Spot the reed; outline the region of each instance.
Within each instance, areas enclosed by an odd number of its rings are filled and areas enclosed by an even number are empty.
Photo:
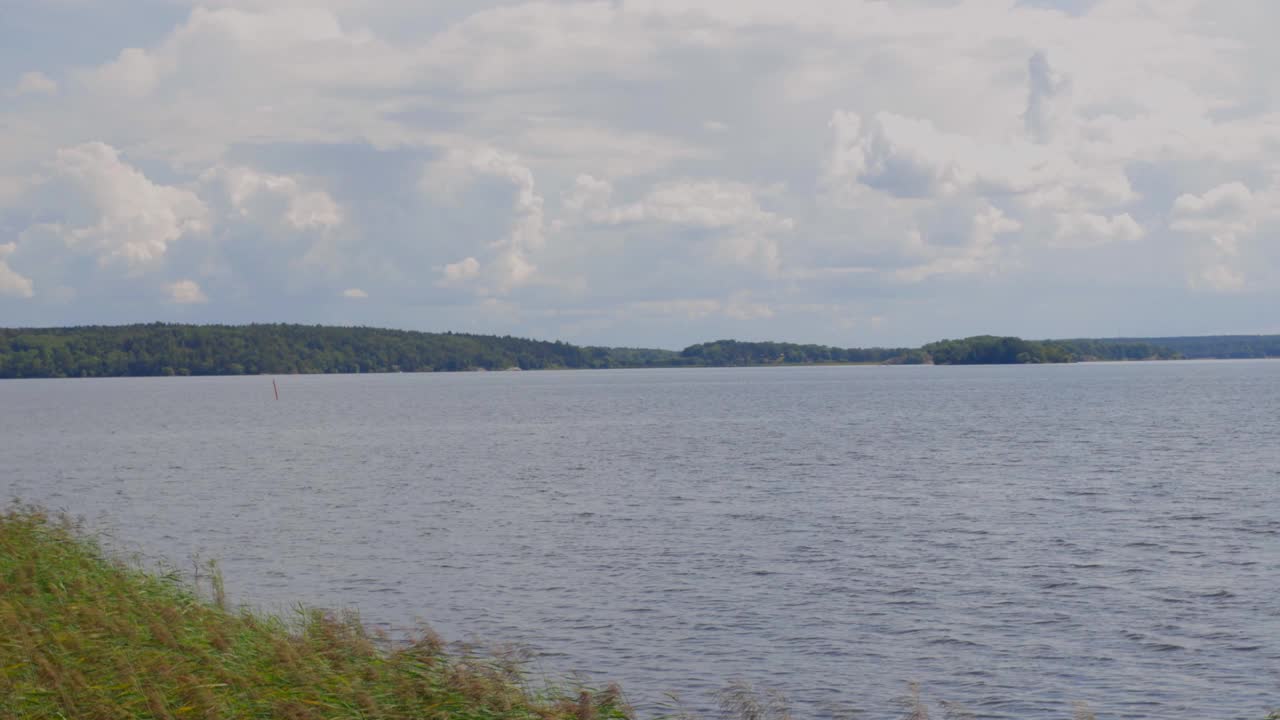
[[[214,601],[205,601],[174,572],[153,573],[110,558],[73,523],[30,508],[15,508],[0,515],[0,717],[15,720],[58,718],[90,720],[270,718],[288,720],[318,720],[327,718],[501,720],[620,720],[629,714],[619,691],[573,689],[533,692],[512,663],[447,653],[439,639],[427,631],[394,646],[366,632],[356,615],[301,609],[295,620],[227,609],[218,573],[212,575]]]

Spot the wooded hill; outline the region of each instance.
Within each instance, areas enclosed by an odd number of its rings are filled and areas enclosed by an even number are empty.
[[[1032,341],[1011,337],[983,336],[932,343],[919,348],[840,348],[820,345],[723,340],[693,345],[679,352],[659,349],[594,347],[505,336],[419,332],[371,328],[272,324],[237,326],[154,323],[143,325],[0,329],[0,378],[391,372],[729,366],[840,363],[933,364],[996,364],[1221,357],[1280,357],[1280,336],[1240,336],[1145,339],[1091,339]]]

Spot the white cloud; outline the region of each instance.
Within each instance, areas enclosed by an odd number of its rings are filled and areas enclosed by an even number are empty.
[[[243,217],[258,213],[275,211],[281,221],[294,230],[329,229],[343,223],[343,212],[338,203],[325,191],[305,189],[297,178],[260,172],[244,167],[225,167],[207,171],[202,177],[207,180],[221,178],[232,207]],[[283,201],[284,207],[275,209],[258,204],[264,197],[275,198]]]
[[[59,91],[57,82],[43,73],[36,71],[31,71],[23,74],[15,87],[14,94],[19,95],[55,95]]]
[[[1031,207],[1058,209],[1123,205],[1135,197],[1121,165],[1089,159],[1083,164],[1062,146],[1035,144],[1015,137],[1002,142],[987,142],[973,137],[940,131],[929,119],[912,118],[881,112],[867,120],[855,113],[838,111],[831,118],[832,142],[826,164],[826,179],[835,186],[848,192],[863,187],[904,198],[931,198],[973,193],[1019,197]]]
[[[576,177],[573,188],[564,194],[562,201],[563,206],[568,210],[575,213],[581,213],[597,219],[603,220],[607,219],[607,210],[612,199],[613,187],[609,181],[596,178],[588,174],[581,174]]]
[[[369,297],[367,292],[359,288],[349,288],[342,292],[342,297],[349,299],[363,300]]]
[[[565,202],[567,208],[583,213],[588,221],[605,225],[622,225],[638,223],[657,223],[715,231],[713,257],[721,262],[756,268],[769,273],[778,273],[781,263],[777,235],[791,232],[795,227],[794,220],[762,208],[757,198],[758,190],[744,183],[719,180],[681,180],[657,184],[639,201],[610,207],[612,188],[608,183],[580,175]]]
[[[1008,217],[998,208],[988,205],[972,215],[965,243],[958,245],[951,245],[930,243],[929,238],[918,231],[912,231],[907,238],[907,248],[927,261],[897,270],[894,275],[897,280],[910,283],[919,282],[938,275],[961,275],[992,272],[998,269],[1003,258],[1003,251],[998,242],[999,236],[1013,233],[1021,229],[1021,223]]]
[[[977,181],[977,165],[982,156],[975,142],[962,136],[942,133],[928,120],[914,119],[890,113],[879,113],[867,121],[854,112],[836,112],[830,124],[835,136],[827,174],[831,179],[866,186],[894,196],[915,198],[954,194]]]
[[[1144,237],[1145,231],[1128,213],[1112,216],[1089,213],[1058,213],[1056,217],[1056,230],[1051,243],[1057,247],[1086,248],[1114,242],[1134,242]]]
[[[458,262],[446,265],[441,269],[444,276],[443,282],[449,284],[457,284],[470,279],[477,277],[480,271],[480,263],[473,257],[468,257]]]
[[[188,190],[154,183],[134,167],[121,160],[117,149],[100,142],[91,142],[57,151],[55,166],[57,172],[81,190],[99,218],[95,224],[72,229],[64,236],[69,245],[95,251],[103,264],[120,261],[133,271],[152,266],[166,254],[169,244],[190,233],[208,229],[208,209],[196,194]]]
[[[19,274],[7,265],[6,258],[16,250],[16,243],[11,242],[0,244],[0,295],[7,295],[22,298],[31,298],[34,294],[34,285],[30,279]]]
[[[1221,292],[1239,292],[1249,287],[1248,271],[1257,272],[1266,268],[1247,266],[1248,260],[1255,256],[1250,245],[1255,244],[1260,226],[1268,220],[1280,217],[1280,180],[1276,186],[1257,194],[1242,182],[1232,182],[1214,187],[1200,195],[1189,193],[1181,195],[1174,201],[1169,228],[1198,240],[1190,255],[1189,283],[1193,288]]]
[[[86,77],[86,82],[93,91],[106,95],[128,99],[138,99],[150,94],[156,87],[163,75],[170,71],[172,66],[165,63],[140,48],[127,48],[122,50],[114,61],[94,71]]]
[[[208,298],[197,282],[187,279],[168,284],[166,287],[171,301],[177,304],[203,304],[208,302]]]
[[[652,221],[706,228],[746,228],[762,232],[789,231],[795,226],[792,220],[762,209],[756,199],[753,188],[743,183],[712,180],[683,180],[659,184],[641,201],[610,210],[605,219],[609,223]]]
[[[1233,182],[1215,187],[1200,195],[1188,193],[1180,195],[1175,201],[1172,210],[1171,228],[1178,231],[1216,235],[1234,235],[1247,232],[1252,229],[1255,221],[1255,197],[1248,187],[1240,182]]]
[[[472,256],[443,268],[445,284],[456,284],[473,279],[483,279],[487,283],[479,291],[503,294],[534,281],[538,270],[530,257],[544,249],[546,242],[544,219],[543,198],[536,190],[532,171],[516,156],[487,146],[465,148],[452,148],[443,158],[429,166],[421,183],[423,190],[429,194],[452,197],[478,178],[495,178],[510,184],[516,190],[511,205],[512,220],[507,235],[489,243],[495,254],[483,265]],[[481,267],[487,270],[486,277],[481,278]]]

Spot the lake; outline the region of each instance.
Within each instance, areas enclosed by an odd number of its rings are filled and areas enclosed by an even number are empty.
[[[1259,720],[1280,703],[1280,361],[1226,361],[998,367],[820,367],[278,377],[278,402],[267,377],[0,381],[0,494],[80,514],[120,546],[190,569],[192,556],[220,559],[232,600],[286,613],[292,603],[358,608],[365,621],[396,630],[424,620],[448,639],[517,643],[534,652],[533,669],[557,676],[578,672],[593,684],[616,679],[646,715],[660,712],[672,691],[692,710],[715,708],[714,692],[736,678],[786,694],[798,717],[895,717],[907,681],[919,681],[927,698],[957,702],[979,718],[1070,718],[1072,701],[1086,701],[1101,718],[1247,718]]]

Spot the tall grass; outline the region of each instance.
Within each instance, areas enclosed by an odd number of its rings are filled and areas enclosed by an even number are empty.
[[[17,720],[57,718],[88,720],[272,718],[284,720],[450,718],[461,720],[613,720],[629,716],[618,690],[536,693],[527,688],[514,665],[446,653],[437,637],[427,632],[393,648],[367,633],[355,615],[303,610],[296,621],[226,609],[217,574],[212,575],[216,602],[205,602],[175,574],[153,574],[111,559],[72,524],[32,509],[14,509],[0,515],[0,718]]]

